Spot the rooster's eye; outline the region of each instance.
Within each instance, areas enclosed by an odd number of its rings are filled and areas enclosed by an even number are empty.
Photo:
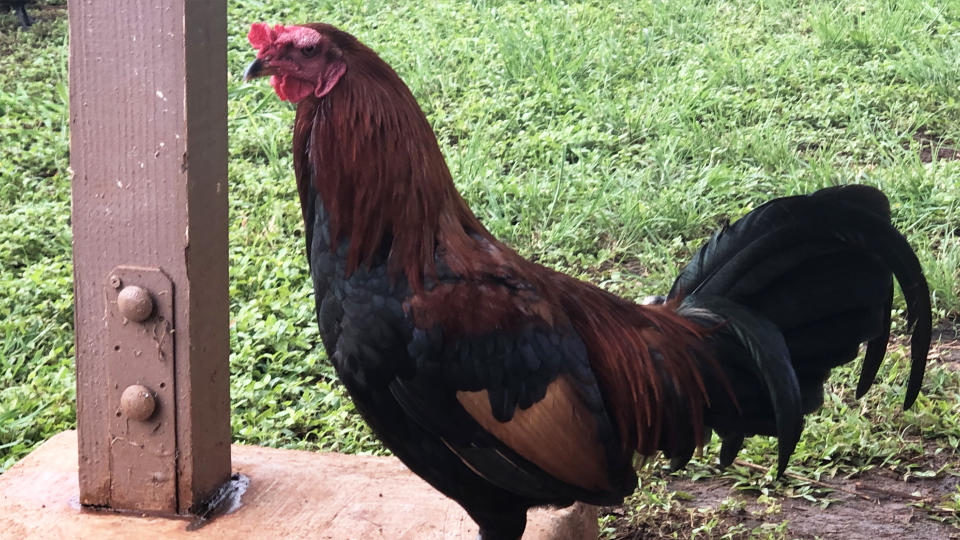
[[[300,49],[301,53],[305,56],[309,57],[314,55],[317,51],[317,47],[312,45],[311,46],[307,46]]]

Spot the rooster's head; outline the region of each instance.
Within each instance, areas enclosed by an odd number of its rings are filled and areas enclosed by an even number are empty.
[[[264,23],[253,23],[247,38],[257,51],[257,58],[249,65],[244,74],[244,81],[270,75],[270,82],[280,99],[296,103],[312,95],[319,98],[331,91],[346,71],[342,47],[336,43],[333,36],[314,27],[300,26],[269,25]]]

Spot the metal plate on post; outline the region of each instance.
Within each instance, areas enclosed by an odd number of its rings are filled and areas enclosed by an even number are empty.
[[[106,356],[109,417],[110,489],[110,507],[177,513],[176,443],[174,373],[173,282],[160,269],[117,265],[106,278],[105,283],[107,337]]]

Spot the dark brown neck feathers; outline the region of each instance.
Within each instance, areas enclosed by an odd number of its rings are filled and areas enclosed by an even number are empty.
[[[435,250],[458,252],[476,250],[469,234],[474,233],[492,239],[457,192],[433,131],[411,92],[391,68],[368,49],[359,44],[345,56],[348,64],[347,71],[335,88],[323,99],[308,98],[298,105],[294,137],[294,147],[298,186],[302,205],[313,204],[306,200],[307,183],[311,182],[329,214],[333,247],[349,238],[347,273],[352,272],[361,264],[370,264],[377,252],[389,244],[388,265],[394,273],[402,272],[415,290],[422,287],[424,277],[433,277]]]

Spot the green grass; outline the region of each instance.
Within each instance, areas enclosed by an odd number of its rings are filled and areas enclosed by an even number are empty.
[[[936,319],[953,326],[960,310],[960,161],[935,158],[960,146],[960,3],[912,0],[863,2],[750,1],[474,2],[270,2],[249,0],[229,2],[231,355],[234,437],[238,442],[351,452],[383,451],[354,412],[319,347],[289,153],[293,108],[277,100],[267,84],[242,85],[239,76],[253,54],[245,38],[249,23],[322,20],[345,28],[379,51],[412,88],[439,137],[460,190],[491,232],[540,262],[590,280],[631,299],[666,290],[680,265],[715,227],[776,196],[808,192],[828,185],[857,182],[880,186],[892,200],[894,219],[918,252],[932,287]],[[6,469],[51,434],[74,425],[74,409],[65,11],[50,9],[31,31],[20,31],[12,14],[0,14],[0,468]],[[932,360],[922,397],[912,411],[900,412],[906,364],[899,349],[864,402],[852,401],[856,365],[834,375],[825,409],[810,420],[790,470],[810,477],[847,475],[875,467],[924,472],[923,446],[949,455],[948,468],[935,474],[957,473],[960,371]],[[739,486],[786,495],[822,497],[799,484],[780,485],[753,471],[735,469],[724,474]],[[743,457],[758,464],[772,465],[776,449],[769,438],[749,442]],[[662,492],[664,479],[654,474],[636,502],[653,515],[664,506],[643,503],[643,494]],[[709,473],[716,447],[686,474]]]

